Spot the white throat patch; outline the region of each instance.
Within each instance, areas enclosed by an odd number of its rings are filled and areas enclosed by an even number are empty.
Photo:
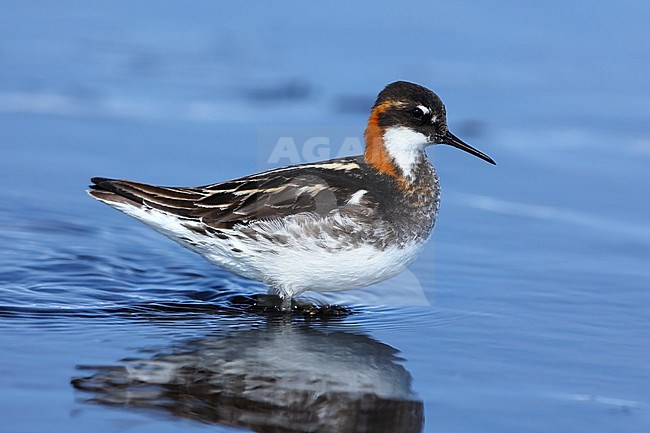
[[[412,178],[414,169],[424,149],[428,144],[428,138],[423,134],[406,127],[388,127],[383,135],[384,144],[388,153],[393,159],[395,163],[406,177]]]

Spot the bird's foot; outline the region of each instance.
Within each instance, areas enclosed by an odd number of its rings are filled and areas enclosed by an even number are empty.
[[[249,296],[239,296],[233,300],[234,303],[246,305],[251,310],[258,313],[290,315],[301,316],[308,318],[316,318],[325,319],[333,317],[339,317],[353,314],[352,310],[338,305],[318,304],[306,299],[299,299],[285,298],[272,294],[257,294]]]
[[[287,296],[288,297],[282,297],[281,300],[280,310],[284,313],[290,313],[292,310],[293,305],[292,298]]]

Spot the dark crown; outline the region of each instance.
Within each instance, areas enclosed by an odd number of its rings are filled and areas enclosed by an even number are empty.
[[[374,107],[390,101],[421,104],[435,111],[444,111],[444,105],[439,97],[432,91],[422,86],[412,83],[404,81],[396,81],[386,86],[379,94],[375,103]]]

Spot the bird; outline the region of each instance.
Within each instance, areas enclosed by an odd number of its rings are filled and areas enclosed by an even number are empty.
[[[379,94],[370,112],[365,132],[364,154],[278,168],[231,180],[195,187],[166,187],[126,180],[93,177],[88,192],[92,197],[142,222],[224,270],[268,285],[269,294],[280,296],[280,311],[291,312],[293,298],[307,291],[327,292],[362,288],[396,276],[414,262],[431,235],[440,207],[440,179],[424,151],[429,145],[444,144],[453,146],[495,165],[493,159],[455,136],[448,129],[445,105],[437,94],[423,86],[405,81],[397,81],[387,85]]]

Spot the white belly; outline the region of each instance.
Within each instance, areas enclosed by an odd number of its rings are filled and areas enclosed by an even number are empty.
[[[212,249],[211,253],[203,255],[214,264],[243,276],[263,282],[284,295],[292,296],[307,291],[335,291],[359,288],[383,281],[397,275],[416,259],[424,245],[425,240],[387,247],[380,249],[372,244],[383,236],[388,235],[378,228],[372,239],[355,239],[356,242],[342,242],[336,236],[328,237],[325,230],[321,230],[318,236],[309,235],[310,230],[300,230],[288,219],[280,223],[262,223],[252,228],[271,236],[283,236],[287,242],[279,244],[264,238],[253,240],[244,238],[230,239],[229,245],[242,253],[224,255],[220,249]],[[357,233],[352,226],[357,223],[344,218],[337,221],[344,227],[350,228],[349,233]],[[321,219],[315,218],[318,223],[323,223]]]
[[[364,287],[390,278],[400,273],[415,260],[423,245],[411,244],[403,248],[390,247],[382,251],[369,244],[352,249],[336,251],[328,251],[316,248],[308,251],[289,248],[278,250],[277,254],[254,258],[251,264],[258,270],[260,280],[289,296],[293,296],[306,291],[337,291]]]

